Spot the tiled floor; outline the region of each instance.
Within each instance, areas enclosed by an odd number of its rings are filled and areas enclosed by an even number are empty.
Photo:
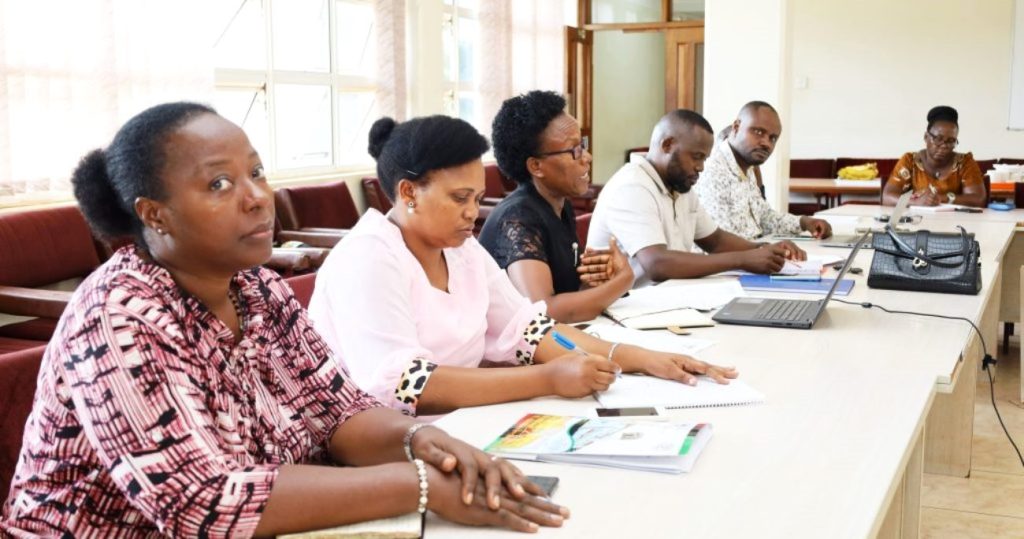
[[[998,422],[992,408],[988,378],[984,372],[979,377],[975,407],[974,435],[971,476],[963,479],[937,475],[925,474],[923,482],[921,537],[933,539],[959,539],[1024,538],[1024,470]],[[996,401],[1002,418],[1018,445],[1024,452],[1024,408],[1020,408],[1020,339],[1014,337],[1009,352],[1000,354],[995,386]]]

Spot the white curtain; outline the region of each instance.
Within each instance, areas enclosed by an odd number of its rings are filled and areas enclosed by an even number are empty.
[[[510,97],[536,89],[564,92],[564,25],[576,23],[565,19],[566,11],[563,3],[551,0],[497,0],[481,2],[479,16],[480,20],[483,75],[479,86],[482,103],[482,122],[488,129],[502,102]]]
[[[149,106],[166,101],[186,99],[209,102],[212,96],[213,80],[211,28],[206,25],[200,0],[0,0],[0,205],[68,198],[69,176],[80,157],[89,150],[107,145],[119,126],[131,116]]]

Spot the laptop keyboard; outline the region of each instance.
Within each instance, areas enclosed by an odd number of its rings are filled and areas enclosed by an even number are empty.
[[[792,321],[806,319],[810,310],[817,306],[818,302],[802,300],[774,300],[758,311],[755,318],[762,320],[771,320]]]

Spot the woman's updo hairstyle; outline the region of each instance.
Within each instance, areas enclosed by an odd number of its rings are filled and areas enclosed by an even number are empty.
[[[948,122],[953,124],[958,127],[958,112],[953,107],[947,106],[937,106],[928,111],[927,118],[927,129],[931,129],[936,122]]]
[[[462,165],[478,159],[490,148],[487,140],[470,124],[463,120],[442,115],[433,115],[398,123],[390,117],[384,117],[376,121],[370,129],[368,152],[377,162],[377,175],[387,196],[395,202],[397,185],[402,178],[415,182],[425,181],[430,172]]]
[[[122,126],[106,149],[93,150],[81,159],[71,178],[74,193],[81,210],[93,231],[98,237],[107,242],[126,237],[132,237],[141,245],[145,245],[142,233],[144,226],[134,208],[135,200],[140,197],[163,201],[166,194],[161,176],[166,160],[165,142],[168,136],[191,119],[202,114],[216,114],[214,109],[205,105],[187,102],[177,102],[158,105],[139,113]]]

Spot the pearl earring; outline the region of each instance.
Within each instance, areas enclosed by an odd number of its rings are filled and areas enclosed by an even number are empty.
[[[409,201],[407,205],[407,213],[409,214],[413,214],[414,212],[415,203],[413,201]]]
[[[165,233],[164,229],[160,228],[156,228],[158,229],[156,230],[159,235],[164,235]]]

